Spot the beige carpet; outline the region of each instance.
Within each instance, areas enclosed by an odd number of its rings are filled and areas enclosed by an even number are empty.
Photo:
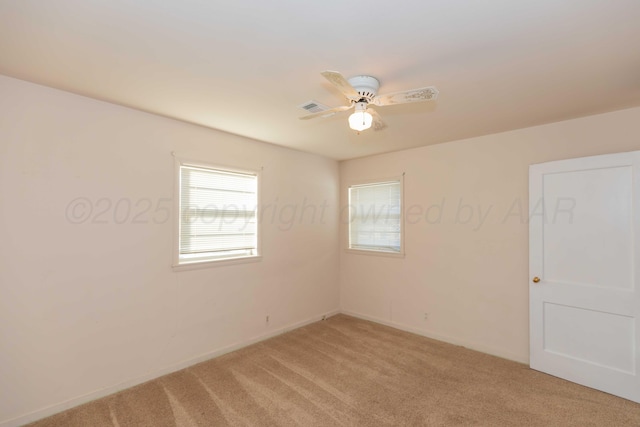
[[[266,341],[53,416],[30,425],[35,427],[74,426],[236,426],[578,426],[640,426],[640,405],[531,370],[527,366],[343,315],[339,315]]]

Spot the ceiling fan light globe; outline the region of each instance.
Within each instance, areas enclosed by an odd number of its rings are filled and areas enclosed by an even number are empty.
[[[368,129],[372,126],[373,118],[371,114],[365,111],[357,111],[349,116],[349,124],[350,128],[359,132]]]

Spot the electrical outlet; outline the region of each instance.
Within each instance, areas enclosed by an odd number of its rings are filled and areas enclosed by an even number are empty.
[[[424,319],[425,321],[428,320],[429,316],[429,313],[428,312],[424,312]]]

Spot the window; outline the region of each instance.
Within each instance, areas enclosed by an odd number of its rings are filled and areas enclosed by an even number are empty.
[[[176,265],[181,265],[224,260],[254,258],[259,255],[257,210],[258,204],[258,174],[254,172],[244,172],[206,167],[198,165],[179,163],[178,177],[179,181],[178,244]]]
[[[349,249],[391,254],[403,254],[402,223],[402,178],[392,180],[349,186]]]

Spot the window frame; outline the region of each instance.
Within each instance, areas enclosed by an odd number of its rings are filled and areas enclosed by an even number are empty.
[[[349,183],[346,188],[347,194],[347,208],[348,215],[347,222],[346,245],[346,252],[355,254],[401,258],[405,258],[405,219],[404,208],[405,204],[404,183],[404,172],[403,174],[385,178],[379,178],[354,181]],[[392,182],[398,182],[400,186],[400,248],[399,252],[395,252],[382,250],[369,249],[351,248],[351,226],[352,222],[351,211],[352,210],[350,189],[354,187],[379,184],[389,183]]]
[[[181,158],[174,156],[174,232],[172,269],[175,271],[180,271],[214,267],[261,261],[262,255],[260,214],[261,186],[262,179],[261,170],[248,169]],[[181,170],[182,166],[206,169],[223,172],[255,175],[257,180],[256,193],[256,254],[252,255],[226,258],[212,259],[199,259],[188,261],[180,260],[180,253],[181,211]]]

